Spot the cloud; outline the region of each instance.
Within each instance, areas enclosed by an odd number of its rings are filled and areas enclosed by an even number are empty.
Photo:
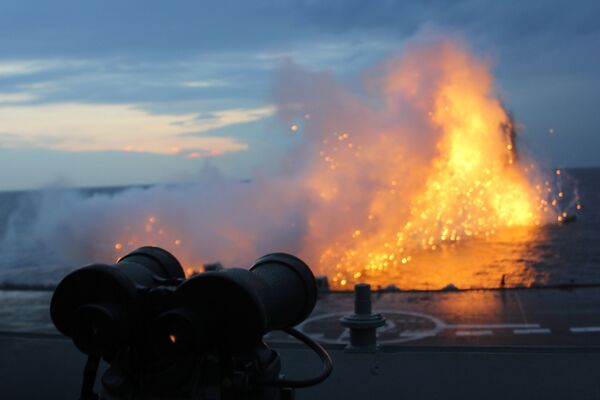
[[[11,60],[0,62],[0,78],[3,78],[19,76],[35,74],[44,71],[86,66],[90,62],[83,60],[68,59],[48,58],[25,58],[27,59]]]
[[[326,36],[370,36],[397,40],[412,34],[426,21],[445,28],[477,33],[482,36],[501,38],[507,46],[519,45],[514,39],[525,39],[545,31],[555,32],[558,36],[598,31],[599,25],[596,16],[599,9],[597,0],[573,1],[548,0],[543,2],[526,2],[514,0],[495,2],[460,0],[451,2],[436,0],[426,2],[414,0],[403,1],[385,0],[362,1],[348,0],[312,1],[283,0],[278,2],[204,1],[181,0],[175,4],[156,1],[129,1],[105,0],[101,5],[87,2],[74,7],[72,1],[59,0],[46,4],[30,0],[4,0],[0,23],[0,51],[4,54],[23,54],[33,51],[37,54],[105,54],[143,54],[148,57],[171,54],[239,51],[283,47],[304,42],[314,43]]]
[[[206,88],[226,86],[227,82],[223,80],[218,79],[214,79],[212,80],[200,80],[183,82],[181,85],[184,87],[191,88]]]
[[[212,112],[205,114],[198,114],[198,116],[191,121],[183,121],[183,126],[195,126],[196,130],[192,133],[196,134],[215,129],[218,129],[233,125],[252,122],[274,115],[276,110],[274,106],[267,106],[258,108],[248,109],[241,108],[217,111]]]
[[[0,93],[0,104],[7,103],[20,103],[29,102],[35,100],[39,98],[38,96],[32,93],[23,92],[11,93]]]
[[[44,65],[36,61],[10,61],[0,63],[0,77],[4,77],[18,75],[24,75],[33,73],[44,69]]]
[[[10,140],[0,137],[2,147],[19,147],[18,145],[69,151],[133,151],[166,154],[191,153],[189,152],[220,154],[245,150],[248,145],[230,137],[215,137],[204,134],[210,130],[259,120],[275,113],[273,107],[222,110],[203,115],[197,113],[177,114],[153,114],[129,104],[52,103],[36,105],[0,107],[0,132],[10,133]]]
[[[477,53],[491,59],[500,86],[507,91],[502,97],[530,132],[546,132],[548,124],[572,130],[575,142],[585,143],[586,150],[597,144],[597,114],[587,109],[598,102],[600,58],[595,50],[600,39],[599,4],[598,0],[527,2],[512,0],[494,3],[468,0],[423,2],[417,1],[374,0],[369,2],[355,0],[255,2],[206,1],[183,0],[176,5],[152,0],[124,2],[108,0],[101,4],[87,3],[74,7],[71,1],[59,0],[46,4],[28,0],[5,0],[0,18],[0,91],[7,93],[30,93],[40,98],[33,102],[119,104],[140,104],[151,114],[172,115],[173,127],[164,128],[178,143],[191,137],[206,138],[207,132],[224,126],[228,129],[212,136],[248,137],[248,131],[233,132],[228,122],[255,118],[245,113],[241,119],[228,110],[250,110],[268,102],[273,70],[282,59],[291,58],[306,67],[332,71],[344,80],[351,80],[366,66],[402,48],[407,38],[428,26],[440,32],[462,35]],[[566,152],[559,146],[552,145],[553,157],[564,160]],[[210,154],[211,150],[193,147],[198,154]],[[585,163],[596,163],[597,157],[586,155]],[[10,104],[26,103],[22,98],[12,98]],[[65,136],[53,130],[48,137]],[[0,130],[5,131],[4,122],[0,120]],[[546,141],[537,146],[549,146]],[[9,104],[0,100],[0,106]]]

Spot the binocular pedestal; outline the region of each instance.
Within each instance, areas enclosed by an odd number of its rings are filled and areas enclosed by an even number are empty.
[[[176,258],[164,249],[147,246],[130,252],[113,264],[92,264],[73,271],[60,282],[53,295],[50,308],[52,321],[59,331],[72,339],[75,346],[89,357],[85,370],[81,394],[81,400],[97,399],[93,390],[100,358],[110,365],[101,378],[101,399],[293,399],[293,388],[314,386],[328,377],[332,369],[332,361],[326,350],[312,339],[293,328],[310,315],[316,303],[317,289],[314,276],[308,266],[297,257],[283,253],[272,253],[260,258],[248,269],[234,268],[210,271],[186,279],[182,266]],[[279,355],[262,342],[262,337],[272,330],[282,330],[301,341],[315,352],[324,364],[318,376],[299,380],[287,380],[280,376],[281,364]]]
[[[257,400],[261,399],[290,400],[294,398],[293,388],[275,386],[271,383],[280,380],[281,364],[279,354],[262,343],[252,351],[246,353],[231,355],[216,352],[207,352],[201,357],[188,360],[179,359],[176,363],[156,371],[146,368],[139,370],[132,369],[136,364],[126,357],[114,361],[101,377],[101,391],[99,399],[103,400],[156,399],[198,399],[217,400],[240,399]]]

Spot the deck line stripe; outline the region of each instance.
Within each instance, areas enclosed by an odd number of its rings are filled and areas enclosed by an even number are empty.
[[[551,330],[547,328],[538,328],[534,329],[517,329],[513,330],[513,333],[518,335],[521,334],[547,334],[551,333]]]
[[[540,324],[447,324],[444,328],[457,329],[533,329],[540,328]]]
[[[476,330],[472,331],[464,330],[460,330],[455,332],[456,337],[457,336],[486,336],[491,335],[494,333],[490,330]]]
[[[590,327],[571,327],[569,328],[572,333],[583,333],[600,332],[600,326],[592,326]]]

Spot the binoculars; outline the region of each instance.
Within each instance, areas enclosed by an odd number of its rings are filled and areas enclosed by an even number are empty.
[[[88,356],[81,398],[98,398],[92,390],[100,359],[109,365],[101,380],[101,399],[141,398],[212,398],[202,394],[218,392],[217,398],[286,398],[290,388],[306,386],[307,381],[289,381],[281,378],[279,356],[262,341],[263,335],[272,330],[284,330],[306,343],[319,354],[330,374],[332,362],[324,349],[292,327],[303,321],[312,311],[316,302],[317,290],[314,276],[308,266],[297,257],[283,253],[268,254],[258,259],[249,270],[236,268],[201,273],[186,280],[182,267],[176,258],[164,249],[153,247],[142,247],[129,253],[113,264],[93,264],[73,271],[60,282],[52,297],[50,311],[53,323],[62,334],[71,338],[75,346]],[[325,379],[308,380],[312,383]]]

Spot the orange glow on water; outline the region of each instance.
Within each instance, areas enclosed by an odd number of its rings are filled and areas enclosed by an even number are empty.
[[[410,156],[411,146],[403,137],[392,132],[383,132],[375,141],[358,143],[354,153],[340,150],[338,142],[354,140],[351,133],[335,133],[336,140],[323,139],[323,170],[315,173],[312,183],[323,199],[344,208],[344,198],[350,191],[340,189],[340,181],[351,180],[354,168],[360,168],[366,157],[380,157],[381,161],[372,172],[379,176],[382,186],[370,199],[367,219],[352,228],[346,237],[336,237],[321,253],[319,263],[332,279],[332,285],[340,289],[357,282],[385,285],[392,283],[403,288],[423,289],[440,288],[451,282],[462,287],[481,287],[498,286],[503,273],[521,277],[519,284],[531,283],[535,278],[520,270],[526,267],[518,263],[493,272],[493,276],[485,280],[486,263],[493,259],[482,242],[503,233],[503,240],[518,244],[540,234],[534,228],[555,217],[554,209],[548,207],[546,192],[549,185],[535,184],[518,159],[514,142],[515,134],[512,120],[493,93],[493,83],[487,67],[456,46],[445,44],[438,55],[427,54],[426,59],[404,61],[384,79],[390,102],[398,95],[421,102],[419,66],[435,61],[440,80],[428,109],[426,103],[415,104],[415,108],[426,111],[432,129],[438,132],[437,154],[430,163],[423,164]],[[535,165],[528,165],[527,170],[535,169]]]
[[[312,161],[302,177],[294,181],[302,193],[309,193],[310,201],[298,255],[306,260],[316,273],[327,274],[334,289],[349,289],[357,282],[368,282],[375,286],[393,284],[403,289],[439,289],[451,283],[460,288],[528,285],[545,279],[528,266],[529,243],[542,237],[541,225],[551,222],[562,222],[567,216],[557,211],[564,194],[543,178],[537,165],[519,157],[513,120],[495,94],[493,81],[488,65],[473,57],[463,48],[449,41],[429,48],[413,50],[389,64],[386,73],[378,77],[381,100],[375,110],[353,98],[344,102],[351,105],[350,112],[301,109],[286,129],[286,135],[311,142],[306,157]],[[198,252],[193,238],[182,233],[182,229],[162,215],[147,215],[136,223],[124,227],[113,240],[122,245],[114,248],[120,257],[137,246],[152,244],[166,248],[180,259],[188,276],[199,270],[204,262],[227,261],[228,253],[219,260],[205,260]],[[258,238],[237,230],[231,221],[223,221],[222,225],[207,227],[232,244],[231,252],[262,256],[253,252]],[[272,213],[271,207],[266,203],[256,210],[248,203],[248,212]],[[409,109],[406,124],[394,115],[402,112],[398,103]],[[555,177],[562,174],[557,168],[549,174]]]

